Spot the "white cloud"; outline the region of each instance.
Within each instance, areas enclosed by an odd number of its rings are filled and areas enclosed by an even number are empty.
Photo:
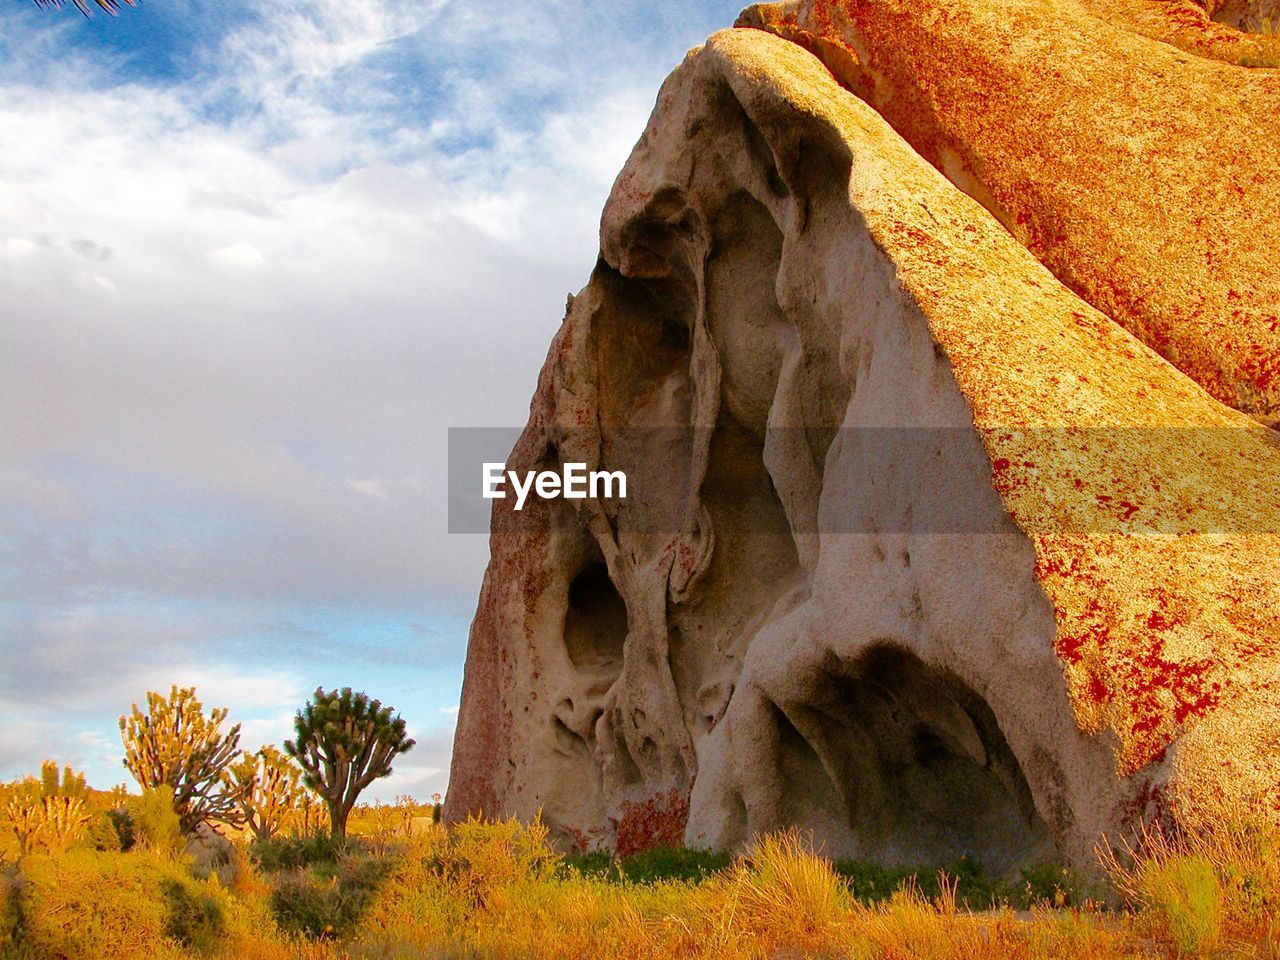
[[[257,247],[245,240],[208,250],[207,255],[209,260],[219,265],[234,268],[244,268],[251,269],[261,267],[265,261],[263,254]]]
[[[377,500],[385,501],[389,499],[389,494],[383,482],[376,478],[363,479],[365,480],[348,479],[347,483],[354,491]]]
[[[35,243],[25,238],[17,237],[8,237],[0,247],[0,255],[15,259],[22,258],[36,251],[39,247]]]
[[[21,43],[0,40],[0,488],[5,514],[9,623],[0,630],[0,776],[26,770],[54,745],[115,778],[113,721],[129,701],[174,682],[195,684],[208,705],[228,705],[253,737],[278,742],[293,710],[324,669],[361,671],[391,655],[329,633],[254,631],[271,618],[307,623],[325,605],[413,622],[471,612],[488,549],[482,537],[445,538],[445,429],[461,425],[518,426],[567,293],[583,284],[594,261],[600,203],[647,115],[660,76],[705,29],[676,35],[693,6],[671,2],[616,11],[558,0],[504,4],[267,0],[244,25],[196,44],[181,80],[128,75],[128,55],[71,49],[72,28],[49,20]],[[450,738],[429,731],[387,784],[444,785]],[[405,651],[438,651],[460,675],[462,631],[406,626]],[[431,689],[418,705],[435,721],[448,692]],[[613,22],[625,14],[654,28],[646,33]]]

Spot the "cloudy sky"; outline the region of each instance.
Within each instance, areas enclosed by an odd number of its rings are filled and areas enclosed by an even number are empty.
[[[448,426],[519,426],[567,292],[583,285],[595,258],[599,210],[652,105],[660,79],[707,33],[732,23],[742,0],[360,0],[152,0],[115,18],[37,9],[30,0],[0,0],[0,490],[5,595],[0,610],[0,779],[31,773],[45,756],[76,765],[100,788],[125,780],[115,718],[149,690],[194,684],[208,705],[228,705],[251,746],[288,736],[292,712],[318,684],[360,687],[400,708],[419,744],[376,795],[443,790],[470,619],[486,556],[484,536],[445,533],[445,445]]]

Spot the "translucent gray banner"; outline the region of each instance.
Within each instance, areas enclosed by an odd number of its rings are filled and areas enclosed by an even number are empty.
[[[499,492],[503,507],[527,509],[551,499],[581,506],[592,499],[622,527],[639,533],[680,533],[696,522],[700,510],[745,532],[951,534],[1009,532],[1011,519],[1028,532],[1144,535],[1280,533],[1280,434],[1263,428],[1044,428],[989,431],[985,442],[973,429],[920,427],[770,428],[756,435],[736,425],[715,430],[631,427],[566,436],[529,446],[523,462],[509,462],[522,428],[451,428],[448,435],[448,507],[449,533],[485,533]],[[592,490],[590,471],[614,473],[611,487],[602,480]],[[625,497],[621,496],[616,474],[625,475]],[[557,474],[541,483],[528,474]]]

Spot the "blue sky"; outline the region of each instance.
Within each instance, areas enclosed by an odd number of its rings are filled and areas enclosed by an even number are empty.
[[[125,780],[115,718],[149,690],[194,683],[208,705],[228,705],[250,747],[287,737],[292,712],[316,685],[355,685],[397,706],[420,742],[374,796],[443,790],[470,618],[487,554],[485,538],[445,533],[445,445],[448,426],[519,426],[566,293],[583,285],[595,258],[599,207],[651,108],[660,81],[690,47],[737,16],[738,1],[560,2],[556,0],[252,3],[154,0],[111,19],[5,0],[0,16],[0,348],[0,538],[4,565],[0,638],[0,779],[31,773],[45,756],[76,765],[99,787]]]

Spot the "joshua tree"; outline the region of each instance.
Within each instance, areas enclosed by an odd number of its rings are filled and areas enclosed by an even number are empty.
[[[25,804],[12,800],[6,805],[5,813],[17,842],[19,856],[25,856],[43,847],[50,853],[62,853],[80,836],[89,818],[84,813],[84,802],[82,797],[47,795],[32,803]]]
[[[41,792],[44,797],[55,797],[60,796],[84,799],[87,795],[87,788],[84,773],[76,774],[69,765],[63,767],[60,778],[58,764],[50,759],[41,764]]]
[[[244,819],[257,839],[268,839],[282,828],[307,798],[301,783],[301,771],[292,759],[273,746],[263,746],[256,754],[244,754],[228,769]]]
[[[202,823],[239,823],[243,817],[237,802],[239,789],[225,772],[239,753],[240,724],[233,725],[224,735],[220,728],[227,715],[227,708],[214,709],[207,718],[193,688],[179,688],[174,685],[167,699],[154,692],[147,693],[147,713],[143,713],[135,702],[129,717],[120,717],[119,724],[125,749],[124,765],[144,789],[166,785],[172,789],[174,809],[179,817],[182,831],[189,835]]]
[[[284,742],[285,751],[303,767],[305,784],[320,795],[328,807],[332,836],[345,837],[347,820],[360,792],[376,779],[390,775],[392,758],[411,749],[415,741],[406,737],[405,722],[388,707],[362,693],[355,693],[349,687],[328,692],[318,687],[313,697],[294,718],[296,740]]]

